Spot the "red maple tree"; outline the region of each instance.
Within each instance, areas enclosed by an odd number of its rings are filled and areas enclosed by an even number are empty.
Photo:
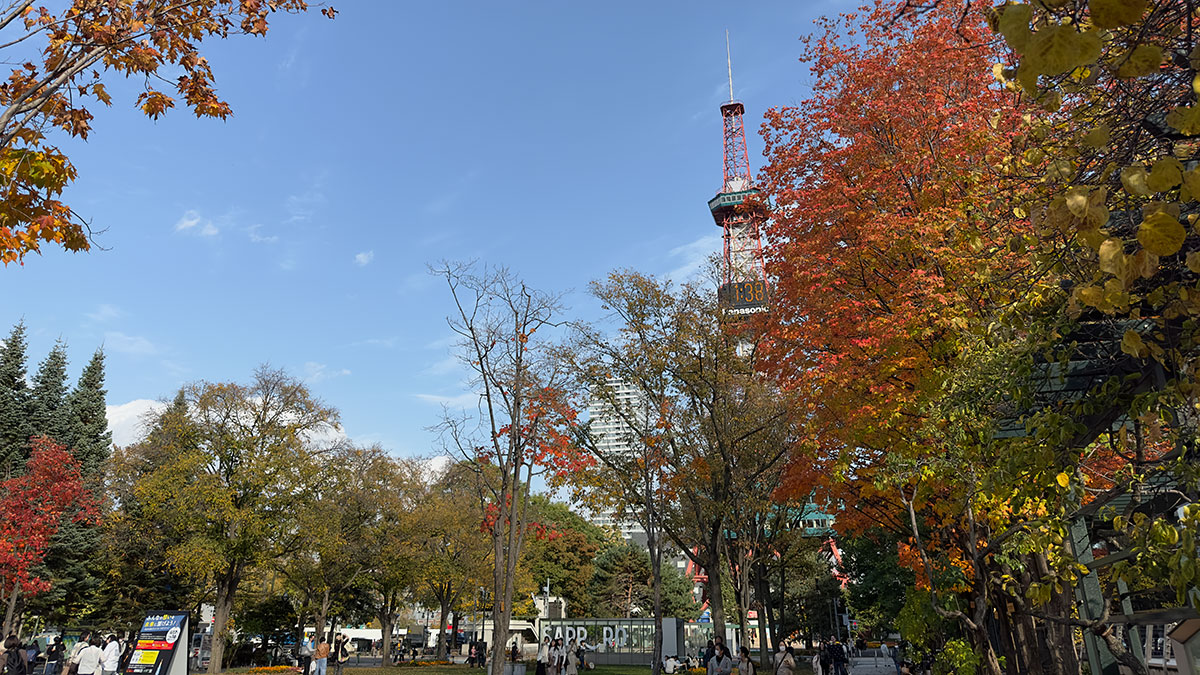
[[[37,569],[43,561],[52,539],[67,517],[83,522],[95,521],[98,515],[96,500],[83,484],[79,463],[67,448],[45,437],[36,437],[31,440],[32,450],[23,473],[0,481],[0,596],[7,607],[4,631],[8,632],[14,605],[19,597],[27,597],[47,590],[51,582],[37,575]]]

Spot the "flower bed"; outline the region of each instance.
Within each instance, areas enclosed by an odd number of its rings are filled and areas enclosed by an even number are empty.
[[[300,669],[296,667],[285,665],[279,665],[277,666],[263,666],[251,668],[246,672],[252,675],[263,675],[287,673],[299,673]]]

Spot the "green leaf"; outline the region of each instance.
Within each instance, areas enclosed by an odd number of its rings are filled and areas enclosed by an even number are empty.
[[[1042,74],[1055,75],[1065,73],[1079,66],[1094,62],[1101,54],[1101,44],[1099,35],[1094,32],[1079,33],[1073,26],[1060,24],[1048,24],[1034,33],[1022,62]]]
[[[1124,334],[1121,343],[1121,351],[1137,358],[1141,358],[1148,353],[1148,349],[1143,340],[1140,334],[1132,330],[1127,330]]]
[[[1183,166],[1177,158],[1169,156],[1158,159],[1152,167],[1147,180],[1147,187],[1154,192],[1162,192],[1176,187],[1182,180]]]
[[[1091,0],[1088,5],[1091,13],[1092,24],[1099,28],[1110,29],[1135,23],[1140,20],[1147,6],[1147,0]]]
[[[1159,256],[1167,256],[1172,255],[1179,251],[1182,246],[1186,236],[1186,232],[1179,220],[1168,213],[1159,211],[1146,216],[1140,225],[1137,235],[1138,240],[1146,251]]]
[[[1117,76],[1123,78],[1135,78],[1151,74],[1158,71],[1163,61],[1162,49],[1155,45],[1147,44],[1141,44],[1136,47],[1123,58],[1117,71]]]
[[[1111,131],[1107,124],[1102,123],[1089,132],[1083,137],[1083,141],[1092,148],[1099,148],[1105,146],[1109,143],[1111,136]]]
[[[1181,106],[1173,109],[1166,117],[1166,121],[1168,125],[1186,135],[1193,135],[1200,134],[1200,106]]]
[[[1028,4],[1011,4],[1004,7],[998,22],[998,29],[1012,49],[1018,53],[1022,53],[1028,45],[1032,34],[1030,27],[1030,21],[1032,17],[1032,7]]]

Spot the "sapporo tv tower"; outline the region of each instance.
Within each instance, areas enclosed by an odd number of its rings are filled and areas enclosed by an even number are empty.
[[[757,203],[747,204],[759,191],[752,183],[743,118],[745,109],[743,103],[734,99],[731,62],[728,35],[726,31],[730,100],[720,107],[723,123],[724,182],[722,188],[708,203],[716,225],[723,227],[723,245],[722,283],[718,290],[718,299],[727,316],[743,316],[767,311],[767,288],[760,232],[763,215],[762,208]]]

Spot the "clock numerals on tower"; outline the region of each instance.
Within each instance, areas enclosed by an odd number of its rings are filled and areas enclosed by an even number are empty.
[[[718,298],[721,305],[729,309],[738,309],[765,306],[767,296],[765,283],[761,280],[726,283],[721,286],[718,291]]]

